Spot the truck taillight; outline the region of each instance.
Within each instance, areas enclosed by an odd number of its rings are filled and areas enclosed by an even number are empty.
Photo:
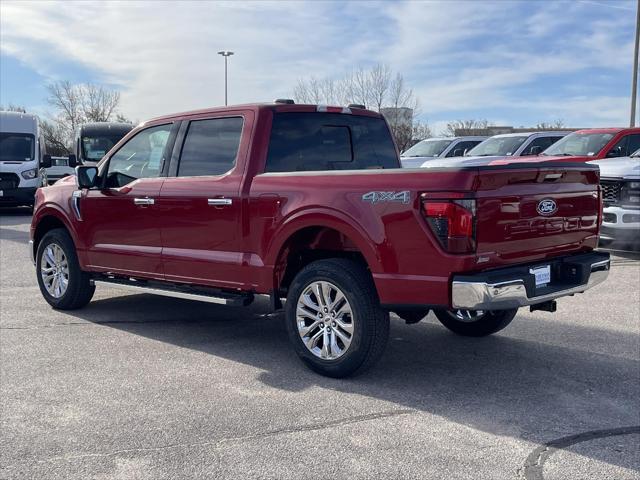
[[[472,199],[455,199],[451,200],[431,199],[424,199],[422,205],[423,212],[429,226],[444,249],[451,253],[473,253],[476,247],[475,236],[476,212],[476,201]]]

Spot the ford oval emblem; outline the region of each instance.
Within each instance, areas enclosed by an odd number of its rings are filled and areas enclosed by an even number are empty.
[[[537,211],[540,215],[544,215],[546,216],[551,215],[557,211],[557,203],[552,199],[548,198],[540,201],[537,205]]]

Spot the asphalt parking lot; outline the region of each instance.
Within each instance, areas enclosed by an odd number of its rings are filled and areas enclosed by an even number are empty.
[[[169,478],[315,478],[596,479],[640,479],[640,261],[633,255],[616,256],[609,280],[586,294],[561,300],[556,314],[523,311],[504,332],[485,339],[459,338],[440,326],[432,315],[417,325],[406,325],[395,316],[388,348],[381,362],[365,375],[345,381],[319,377],[303,367],[290,348],[281,316],[268,316],[266,300],[241,309],[99,288],[90,306],[77,312],[54,312],[41,297],[26,252],[30,215],[17,209],[0,211],[0,419],[0,478],[164,479]]]

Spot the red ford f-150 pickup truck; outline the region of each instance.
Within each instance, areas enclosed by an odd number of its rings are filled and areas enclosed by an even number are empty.
[[[582,292],[607,278],[610,255],[596,251],[601,214],[597,167],[585,164],[532,164],[415,171],[403,169],[385,118],[358,106],[330,107],[276,102],[272,104],[233,106],[172,115],[151,120],[133,130],[96,166],[77,166],[76,175],[37,191],[30,246],[42,295],[56,309],[76,309],[88,304],[97,285],[106,284],[139,291],[233,305],[249,303],[257,293],[270,295],[273,309],[284,308],[287,327],[296,352],[313,370],[336,378],[364,371],[381,356],[388,337],[390,310],[414,324],[432,309],[445,326],[461,335],[482,336],[502,330],[522,306],[553,312],[556,298]]]

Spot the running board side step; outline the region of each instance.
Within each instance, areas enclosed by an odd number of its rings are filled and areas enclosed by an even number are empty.
[[[158,295],[212,303],[229,306],[246,306],[253,302],[253,294],[249,293],[233,293],[211,288],[197,288],[186,286],[167,284],[157,281],[152,281],[111,277],[99,277],[91,280],[94,285],[103,285],[133,291],[139,293],[146,293]]]

